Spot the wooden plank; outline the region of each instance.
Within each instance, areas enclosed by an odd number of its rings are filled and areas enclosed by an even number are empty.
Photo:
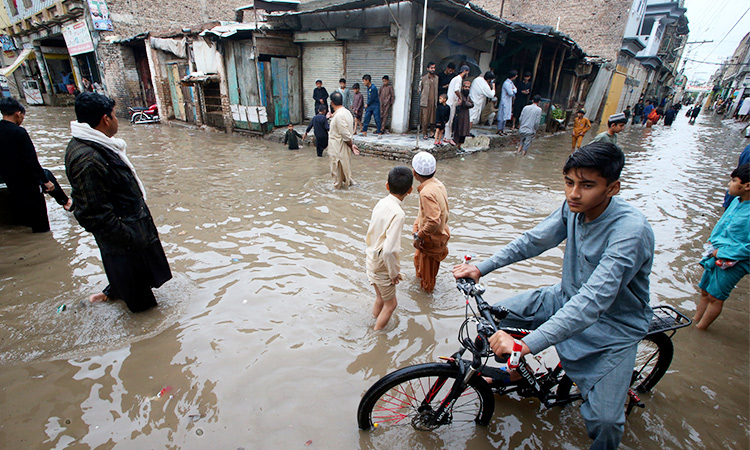
[[[274,111],[274,122],[276,126],[284,126],[289,123],[289,101],[287,71],[287,64],[285,58],[271,58],[272,80],[272,84]]]
[[[534,89],[539,62],[540,60],[543,47],[543,43],[541,43],[535,59],[535,61],[532,74],[531,87],[530,92],[534,92]]]
[[[547,94],[547,98],[551,98],[554,73],[555,65],[557,57],[559,51],[559,47],[557,47],[553,56],[552,60],[550,64],[549,79]]]
[[[553,92],[551,97],[550,97],[554,102],[554,98],[557,92],[559,79],[562,67],[564,63],[567,52],[567,48],[563,49],[563,53],[558,66],[557,72],[555,78]]]
[[[302,122],[301,88],[300,81],[300,58],[287,58],[287,73],[289,100],[289,121],[296,124]]]

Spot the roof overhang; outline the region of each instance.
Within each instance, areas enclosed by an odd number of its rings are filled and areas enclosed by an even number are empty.
[[[634,57],[642,50],[646,48],[646,44],[638,37],[627,37],[623,39],[622,44],[620,51]]]
[[[663,65],[662,60],[657,56],[639,56],[641,57],[636,57],[643,66],[648,67],[655,70]]]

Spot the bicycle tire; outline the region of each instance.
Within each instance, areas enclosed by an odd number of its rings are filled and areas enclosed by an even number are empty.
[[[429,414],[450,391],[454,383],[449,381],[458,379],[460,369],[447,363],[428,363],[408,367],[392,372],[381,379],[368,389],[359,404],[357,413],[358,427],[363,430],[368,430],[374,427],[393,427],[410,425],[416,429],[432,431],[442,426],[458,423],[473,422],[486,426],[491,419],[494,411],[494,396],[489,385],[481,376],[475,376],[470,380],[467,388],[453,404],[447,422],[439,425],[426,424],[424,420]]]
[[[648,392],[658,383],[667,371],[672,361],[674,350],[672,341],[663,331],[658,333],[650,334],[645,337],[639,342],[635,365],[631,382],[631,388],[640,392]]]

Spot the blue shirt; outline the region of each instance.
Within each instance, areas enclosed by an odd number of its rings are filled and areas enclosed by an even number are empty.
[[[571,212],[566,202],[537,226],[516,239],[487,260],[476,265],[483,275],[504,266],[536,256],[566,241],[561,283],[549,288],[562,300],[562,305],[548,320],[522,339],[534,354],[554,344],[568,374],[585,392],[620,362],[647,333],[652,314],[649,304],[649,280],[654,250],[654,234],[644,215],[619,197],[613,197],[605,211],[593,221],[584,222],[584,215]]]
[[[644,110],[644,116],[646,117],[656,108],[652,105],[650,104],[646,106]]]
[[[314,130],[314,134],[317,139],[328,139],[328,135],[329,125],[328,120],[325,114],[316,114],[311,121],[306,130],[308,134],[311,128]]]
[[[717,255],[717,259],[722,259],[740,261],[745,261],[750,260],[750,201],[742,201],[737,197],[734,198],[714,228],[709,239],[712,245],[718,250]]]
[[[367,108],[376,104],[379,105],[380,103],[378,91],[377,87],[373,84],[371,84],[370,87],[367,87],[365,93],[365,107]]]

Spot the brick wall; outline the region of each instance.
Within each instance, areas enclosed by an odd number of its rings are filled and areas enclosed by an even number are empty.
[[[560,20],[559,30],[567,34],[590,56],[596,56],[616,61],[621,46],[629,11],[632,1],[612,0],[504,0],[503,18],[510,21],[546,25],[555,27],[559,16]],[[495,15],[499,15],[502,2],[498,0],[474,0],[473,2]]]
[[[97,55],[108,94],[117,101],[117,112],[123,117],[130,117],[126,115],[128,106],[144,106],[133,51],[130,47],[112,42],[134,37],[139,34],[148,32],[156,36],[171,31],[179,32],[183,28],[198,29],[199,25],[215,21],[232,21],[235,17],[235,8],[246,5],[248,0],[227,0],[223,1],[207,0],[108,0],[107,4],[113,24],[113,32],[100,32],[101,40],[97,48]],[[157,79],[156,88],[159,92],[164,108],[168,109],[171,105],[166,77],[162,80]],[[167,110],[163,114],[167,117]]]

